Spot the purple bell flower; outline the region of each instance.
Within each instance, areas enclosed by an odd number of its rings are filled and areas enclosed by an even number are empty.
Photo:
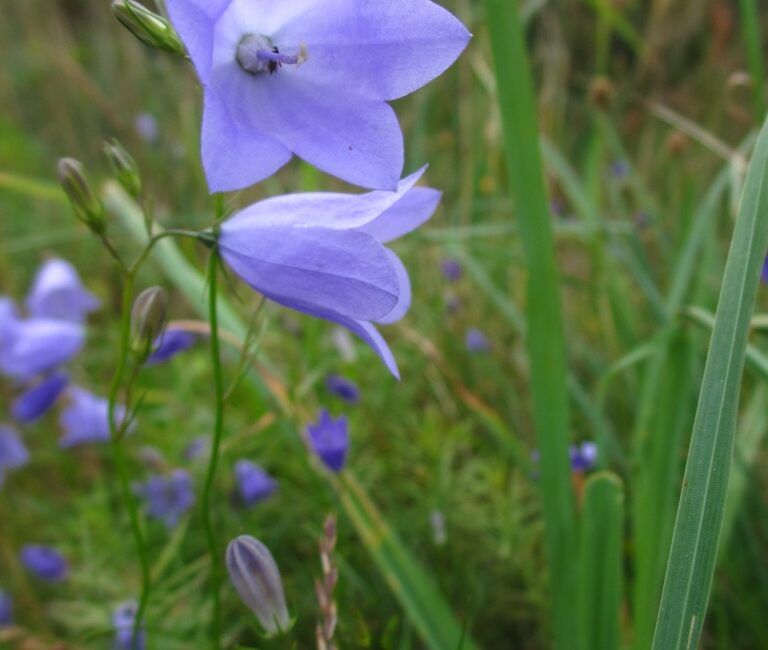
[[[18,322],[6,331],[6,336],[0,345],[0,373],[19,380],[25,380],[48,371],[66,362],[80,352],[85,340],[85,330],[81,324],[60,320],[34,318]]]
[[[113,650],[144,650],[145,646],[145,632],[143,628],[139,629],[134,638],[134,631],[136,616],[138,609],[138,604],[134,601],[128,601],[120,605],[114,610],[112,618],[112,623],[116,631]]]
[[[13,625],[14,621],[13,614],[13,603],[11,597],[0,588],[0,627]]]
[[[326,377],[325,386],[328,392],[349,404],[357,404],[360,400],[360,390],[353,382],[339,375],[331,374]]]
[[[598,449],[596,444],[590,441],[586,441],[579,445],[570,446],[570,456],[571,468],[575,471],[584,472],[589,470],[596,464],[598,456]]]
[[[465,343],[467,350],[472,353],[482,353],[490,350],[490,342],[485,334],[480,330],[476,328],[471,328],[466,332]]]
[[[16,421],[28,424],[43,416],[54,404],[69,383],[69,377],[63,372],[56,372],[42,379],[27,389],[12,402],[11,413]]]
[[[764,259],[761,271],[761,280],[764,282],[768,283],[768,257],[767,255]]]
[[[194,495],[192,478],[185,470],[177,469],[168,476],[158,475],[151,476],[146,482],[135,487],[135,492],[144,500],[146,513],[149,518],[158,519],[162,521],[168,529],[175,528],[184,514],[194,505]]]
[[[323,409],[320,414],[317,424],[307,426],[307,436],[312,449],[329,469],[337,473],[341,471],[345,464],[350,442],[347,418],[343,416],[334,420],[330,415],[327,410]]]
[[[383,245],[418,227],[432,216],[441,194],[433,189],[413,187],[423,172],[423,168],[400,183],[397,192],[373,192],[361,195],[326,193],[310,193],[281,196],[256,203],[240,212],[222,224],[219,245],[222,257],[237,275],[266,297],[284,306],[342,325],[359,336],[374,349],[394,375],[399,376],[395,360],[385,341],[369,321],[387,324],[401,319],[410,306],[411,292],[407,271],[397,256]]]
[[[72,387],[69,391],[70,404],[60,413],[59,421],[64,433],[59,442],[60,448],[68,448],[91,443],[107,443],[110,438],[110,431],[108,413],[108,400],[79,387]],[[118,404],[115,411],[116,421],[121,422],[126,415],[125,408]]]
[[[169,360],[178,354],[191,348],[196,341],[196,336],[192,333],[185,330],[177,329],[169,327],[154,341],[154,350],[147,359],[145,365],[154,365],[165,362]]]
[[[70,321],[76,323],[83,323],[88,313],[96,310],[100,303],[92,294],[85,289],[75,268],[67,261],[60,259],[51,259],[43,264],[38,271],[31,290],[26,300],[26,304],[31,317],[38,318]]]
[[[444,72],[466,47],[471,35],[453,15],[429,0],[286,0],[271,2],[242,0],[168,0],[167,7],[173,24],[187,48],[205,93],[201,142],[203,163],[211,192],[241,189],[269,177],[296,155],[328,173],[363,187],[394,190],[403,168],[403,140],[396,115],[387,102],[413,92]]]
[[[239,494],[243,502],[247,507],[251,507],[271,496],[277,490],[277,482],[264,470],[254,463],[247,460],[239,460],[235,466],[235,475],[238,486]]]
[[[66,579],[69,573],[69,567],[67,561],[58,551],[51,547],[42,545],[25,545],[21,550],[20,557],[23,566],[34,575],[42,580],[49,582],[60,582]]]
[[[441,264],[441,270],[445,279],[450,282],[455,282],[461,279],[463,275],[463,268],[460,262],[453,258],[445,258]]]
[[[0,425],[0,488],[4,481],[4,475],[6,470],[19,468],[27,464],[29,460],[29,453],[21,439],[13,429]]]

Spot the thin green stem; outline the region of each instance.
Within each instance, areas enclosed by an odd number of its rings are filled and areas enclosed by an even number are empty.
[[[201,506],[202,513],[211,560],[211,577],[213,601],[213,616],[211,624],[212,649],[217,650],[221,649],[221,611],[220,588],[222,580],[221,561],[211,514],[211,492],[216,473],[223,430],[224,400],[225,400],[218,331],[217,294],[218,250],[214,245],[208,263],[208,283],[210,338],[210,346],[212,362],[215,400],[215,415],[212,447],[204,487]]]
[[[141,527],[139,511],[131,490],[129,476],[124,451],[121,443],[126,418],[122,418],[119,423],[116,414],[118,393],[122,384],[128,364],[130,341],[130,318],[135,276],[132,271],[125,274],[121,310],[121,322],[118,363],[111,384],[108,399],[108,417],[111,445],[123,500],[127,508],[141,571],[141,590],[138,609],[135,617],[133,639],[137,639],[142,620],[148,601],[151,587],[150,568],[145,541]]]

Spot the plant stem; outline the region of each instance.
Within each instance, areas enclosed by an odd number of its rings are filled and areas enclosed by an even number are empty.
[[[215,415],[212,448],[203,493],[201,508],[211,560],[211,577],[213,601],[213,615],[211,626],[212,649],[217,650],[221,649],[221,612],[220,589],[222,579],[219,552],[210,510],[211,491],[217,468],[220,445],[223,432],[224,390],[218,333],[217,292],[218,250],[215,245],[211,252],[208,264],[209,317],[210,329],[210,346],[212,362],[215,400]]]
[[[112,379],[108,399],[108,420],[110,432],[110,443],[113,454],[123,500],[127,508],[141,570],[141,591],[132,638],[135,644],[148,601],[151,585],[149,562],[144,538],[141,528],[138,508],[131,490],[122,441],[125,417],[118,424],[116,416],[117,396],[127,370],[130,341],[130,320],[135,274],[133,269],[125,273],[121,310],[121,323],[118,364]]]

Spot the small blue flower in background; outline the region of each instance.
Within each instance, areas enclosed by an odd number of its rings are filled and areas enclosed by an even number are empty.
[[[222,224],[219,245],[222,256],[230,268],[247,283],[266,297],[282,305],[310,315],[340,324],[359,336],[374,349],[394,375],[398,376],[397,366],[389,347],[370,321],[386,324],[395,322],[404,316],[410,306],[411,292],[407,271],[397,256],[383,245],[418,227],[431,217],[442,195],[437,190],[413,186],[426,169],[422,169],[400,183],[397,192],[373,192],[361,195],[326,193],[310,193],[281,196],[261,201],[239,212]]]
[[[211,444],[210,436],[204,435],[195,438],[185,446],[182,452],[182,459],[188,462],[191,462],[200,458],[208,454]]]
[[[768,283],[768,256],[766,256],[763,263],[761,273],[761,277],[762,281]]]
[[[574,471],[584,472],[592,468],[596,464],[598,455],[598,449],[596,444],[590,441],[586,441],[579,445],[570,446],[570,458],[571,466]]]
[[[66,579],[69,573],[69,567],[65,558],[55,549],[51,547],[42,545],[32,544],[24,546],[21,550],[20,558],[23,565],[27,570],[42,580],[49,582],[60,582]]]
[[[28,380],[36,376],[47,372],[68,361],[80,352],[85,342],[85,329],[81,324],[67,321],[34,318],[18,321],[5,332],[6,336],[0,342],[0,374],[19,380]]]
[[[54,404],[67,386],[69,381],[68,376],[62,372],[54,372],[26,389],[23,393],[14,400],[11,406],[11,413],[16,421],[27,424],[32,422],[43,416]]]
[[[166,362],[178,354],[191,348],[196,343],[196,337],[193,333],[180,329],[167,327],[154,343],[154,349],[144,364],[148,366]]]
[[[445,279],[450,282],[455,282],[461,279],[463,275],[463,267],[459,261],[454,258],[445,258],[441,264],[441,270]]]
[[[466,47],[471,35],[454,16],[429,0],[360,0],[352,3],[347,0],[282,0],[278,2],[252,2],[248,0],[170,0],[166,3],[173,25],[186,46],[204,90],[204,111],[201,140],[203,163],[211,192],[242,189],[272,175],[295,155],[326,172],[363,187],[393,190],[396,186],[403,167],[403,138],[395,113],[386,102],[410,94],[444,72]]]
[[[137,134],[141,139],[150,144],[157,142],[160,133],[157,119],[152,115],[146,112],[142,112],[135,117],[134,124],[134,128]]]
[[[313,450],[327,467],[334,472],[340,472],[345,464],[350,442],[347,418],[343,416],[333,420],[327,410],[323,409],[320,414],[317,424],[311,424],[307,426],[307,435],[310,445]]]
[[[68,448],[91,443],[107,443],[110,438],[110,431],[108,415],[108,400],[79,387],[71,387],[68,392],[70,404],[60,412],[59,421],[64,433],[59,442],[60,448]],[[115,412],[116,419],[119,423],[126,415],[124,406],[118,405]]]
[[[277,490],[277,483],[264,469],[252,462],[247,460],[239,460],[235,466],[235,476],[238,487],[238,492],[244,504],[248,507],[253,506],[271,496]]]
[[[0,487],[2,487],[6,470],[19,468],[27,464],[29,460],[29,453],[21,439],[13,429],[0,425]]]
[[[51,259],[43,264],[38,271],[29,294],[26,300],[26,305],[31,318],[37,318],[70,321],[76,323],[83,323],[89,313],[95,311],[100,305],[98,299],[85,289],[75,268],[67,261],[60,259]]]
[[[628,176],[630,171],[629,166],[626,161],[620,160],[616,160],[611,164],[610,168],[610,172],[612,177],[617,180],[624,180]]]
[[[14,623],[13,614],[13,605],[11,597],[0,588],[0,627],[5,626],[9,626]]]
[[[353,382],[339,375],[331,374],[325,378],[325,386],[328,392],[349,404],[357,404],[360,400],[360,390]]]
[[[114,610],[112,618],[112,624],[116,632],[113,650],[144,650],[145,646],[145,631],[140,627],[134,639],[134,627],[138,608],[138,604],[134,601],[128,601],[120,605]]]
[[[168,529],[175,528],[184,514],[194,505],[194,495],[192,478],[186,470],[178,469],[167,476],[161,475],[153,475],[145,482],[134,487],[135,491],[144,501],[146,514],[149,518],[161,520]]]
[[[486,335],[480,330],[476,328],[472,328],[467,331],[465,337],[465,344],[468,351],[472,353],[482,353],[490,350],[490,342]]]

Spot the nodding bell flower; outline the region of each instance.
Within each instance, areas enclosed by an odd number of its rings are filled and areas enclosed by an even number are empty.
[[[238,487],[238,491],[243,503],[247,507],[251,507],[271,496],[277,489],[277,482],[262,468],[250,461],[246,460],[239,460],[235,466],[235,475]]]
[[[410,306],[411,294],[409,277],[401,261],[385,244],[415,229],[432,216],[441,195],[437,190],[413,186],[424,172],[423,168],[400,182],[397,192],[378,191],[360,195],[325,193],[309,193],[280,196],[262,201],[242,210],[221,225],[219,249],[227,265],[249,285],[273,301],[298,311],[342,325],[359,336],[373,348],[394,375],[399,376],[396,363],[386,343],[370,321],[386,324],[396,322],[404,316]]]
[[[177,54],[184,55],[184,48],[178,36],[165,18],[151,11],[135,0],[112,0],[112,10],[115,16],[121,24],[145,45]]]
[[[167,322],[167,316],[168,300],[166,292],[160,287],[155,286],[144,290],[138,295],[133,304],[131,316],[131,328],[132,332],[131,347],[138,360],[142,363],[150,357],[156,341],[162,334]]]
[[[254,612],[265,631],[271,636],[288,630],[291,624],[286,604],[281,577],[276,563],[267,547],[260,541],[250,536],[242,535],[231,541],[226,552],[226,562],[230,579],[243,602]]]
[[[85,444],[109,442],[110,436],[110,425],[108,415],[108,400],[79,387],[73,386],[68,390],[69,405],[60,412],[59,421],[64,433],[59,442],[60,448],[70,448]],[[115,418],[118,424],[122,422],[126,416],[125,406],[117,405],[115,412]]]
[[[349,431],[347,418],[343,416],[333,420],[327,410],[323,409],[320,414],[317,424],[311,424],[307,426],[307,437],[312,449],[329,469],[334,472],[340,472],[344,467],[349,447]]]
[[[23,565],[26,569],[40,579],[49,582],[62,582],[69,576],[69,566],[65,558],[54,548],[47,546],[35,544],[25,545],[21,550],[20,558]]]
[[[115,635],[114,650],[144,650],[145,646],[145,632],[142,626],[134,635],[135,622],[138,609],[138,604],[134,601],[128,601],[115,608],[112,618],[112,623],[115,629]]]
[[[288,162],[294,154],[322,170],[351,183],[373,189],[395,190],[403,168],[403,138],[395,113],[387,102],[408,95],[444,72],[458,58],[472,36],[452,14],[429,0],[356,0],[166,0],[171,21],[186,46],[205,93],[201,142],[204,167],[211,192],[242,189],[271,175]]]
[[[100,304],[99,300],[85,288],[74,266],[64,259],[50,259],[41,265],[35,276],[32,287],[26,299],[26,305],[31,318],[40,318],[62,320],[77,323],[84,323],[88,314],[99,308]]]
[[[72,158],[61,158],[57,166],[58,179],[74,210],[77,217],[93,231],[98,234],[103,234],[105,227],[103,208],[100,202],[93,192],[85,174],[84,168],[80,162]]]
[[[66,388],[69,382],[68,376],[62,372],[54,372],[29,387],[11,403],[11,414],[16,421],[27,424],[35,421],[48,412]]]

